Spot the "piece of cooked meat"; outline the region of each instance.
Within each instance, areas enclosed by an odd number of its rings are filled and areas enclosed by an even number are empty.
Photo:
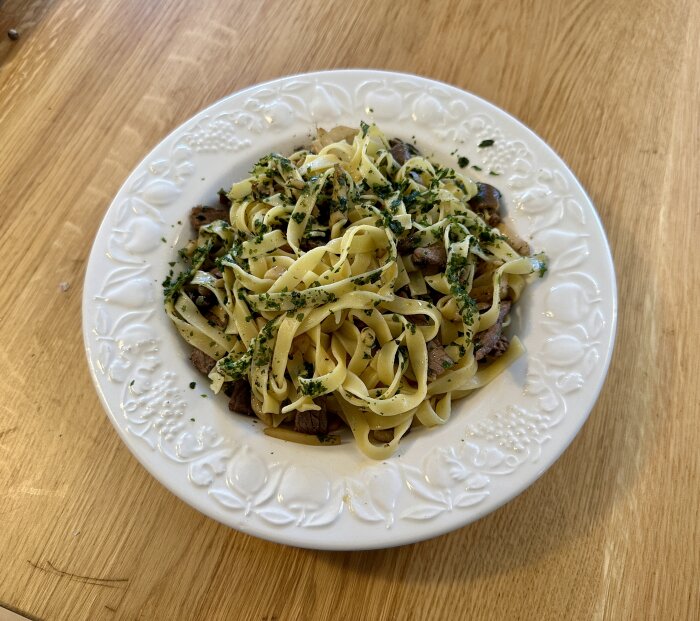
[[[430,321],[425,315],[417,314],[412,315],[407,315],[405,318],[412,323],[417,326],[426,326],[431,325]]]
[[[299,248],[305,252],[307,252],[318,247],[325,245],[326,242],[321,238],[302,238],[299,243]]]
[[[216,364],[216,360],[212,358],[200,350],[194,349],[190,355],[190,359],[195,368],[205,375],[209,374]]]
[[[428,381],[433,381],[447,369],[453,366],[454,362],[447,353],[442,344],[436,338],[427,342],[428,364]]]
[[[209,290],[199,285],[197,288],[189,288],[185,291],[188,296],[195,304],[198,308],[200,312],[207,312],[216,302],[216,296]]]
[[[492,352],[497,345],[501,337],[502,325],[504,320],[511,308],[511,303],[507,301],[501,301],[500,305],[499,314],[496,322],[489,328],[475,335],[475,350],[474,357],[478,361],[483,359]]]
[[[245,415],[252,416],[255,414],[251,404],[251,390],[249,382],[245,379],[239,379],[230,384],[230,397],[228,406],[230,410]]]
[[[329,433],[336,431],[341,428],[344,424],[342,420],[336,415],[327,410],[327,418],[328,420],[327,425],[327,429]]]
[[[328,430],[328,422],[326,400],[320,398],[315,400],[316,405],[320,406],[321,410],[310,410],[302,412],[296,412],[294,423],[295,431],[308,434],[325,434]]]
[[[482,214],[484,219],[490,227],[495,227],[501,222],[501,218],[498,212],[493,212],[489,211]]]
[[[510,345],[510,341],[508,337],[502,334],[501,334],[498,340],[488,355],[484,357],[482,361],[488,364],[504,354],[508,349]]]
[[[299,243],[299,247],[306,252],[320,246],[322,246],[329,242],[330,234],[327,230],[326,232],[320,231],[321,234],[312,235],[308,235],[302,238]]]
[[[200,296],[204,298],[205,303],[202,305],[209,306],[216,302],[216,295],[208,288],[201,285],[198,285],[196,290],[198,298]]]
[[[223,329],[227,327],[228,321],[228,317],[223,307],[217,305],[204,314],[205,317],[210,324],[213,324]]]
[[[229,209],[222,207],[210,207],[199,205],[192,208],[190,215],[190,222],[195,231],[199,231],[200,227],[210,224],[217,220],[229,221]]]
[[[531,249],[528,243],[517,235],[509,225],[504,222],[498,223],[498,229],[508,238],[508,242],[515,251],[522,256],[529,256],[531,253]]]
[[[500,191],[493,186],[478,181],[477,186],[478,191],[476,195],[470,199],[469,204],[473,210],[481,215],[487,222],[490,226],[496,226],[501,220],[500,215],[501,195]]]
[[[231,206],[231,201],[228,197],[226,192],[223,188],[218,191],[219,200],[220,204],[227,208]]]
[[[416,248],[413,252],[412,259],[415,266],[420,268],[425,275],[433,275],[444,270],[446,265],[447,256],[444,245],[440,242],[428,246]]]
[[[378,442],[383,443],[387,443],[391,442],[394,438],[394,429],[387,429],[385,430],[374,430],[372,433],[374,439]]]
[[[398,239],[397,246],[398,253],[402,256],[411,255],[415,247],[415,242],[410,235],[404,235]]]
[[[477,194],[469,200],[469,204],[475,211],[490,210],[498,211],[500,207],[501,195],[500,191],[492,185],[480,182],[477,182]]]
[[[389,139],[390,151],[394,159],[399,165],[403,165],[407,161],[413,157],[419,155],[419,151],[412,145],[397,138]]]
[[[478,303],[482,303],[486,304],[486,308],[490,308],[492,302],[493,296],[493,290],[491,286],[484,286],[480,287],[473,287],[470,291],[468,296]]]

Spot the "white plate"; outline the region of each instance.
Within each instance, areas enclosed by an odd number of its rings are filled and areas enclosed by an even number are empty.
[[[415,542],[458,528],[492,511],[528,487],[557,459],[584,423],[600,391],[611,356],[616,320],[616,292],[613,263],[600,221],[588,197],[570,170],[540,138],[499,108],[456,88],[416,76],[365,70],[323,72],[283,78],[235,93],[193,117],[161,142],[133,171],[115,198],[97,234],[87,270],[83,297],[83,328],[87,355],[97,389],[111,420],[124,442],[149,472],[177,496],[214,519],[255,536],[297,546],[331,549],[379,548]],[[391,460],[376,463],[362,455],[352,443],[327,448],[305,447],[264,437],[261,425],[228,411],[225,396],[213,396],[187,359],[189,351],[162,310],[161,283],[179,249],[191,235],[186,219],[192,205],[214,201],[217,189],[243,177],[257,158],[273,150],[285,152],[314,135],[316,126],[358,125],[360,120],[375,121],[389,135],[415,140],[419,148],[445,165],[457,166],[456,155],[464,155],[484,170],[465,169],[474,176],[502,189],[515,229],[551,258],[549,273],[531,286],[517,308],[513,329],[523,340],[528,354],[490,385],[455,406],[451,420],[443,427],[411,433]],[[495,140],[493,147],[477,148],[484,139]]]

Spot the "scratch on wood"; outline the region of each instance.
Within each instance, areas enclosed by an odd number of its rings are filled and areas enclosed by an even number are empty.
[[[3,430],[0,431],[0,439],[1,439],[5,436],[15,431],[18,427],[16,426],[14,427],[13,427]]]
[[[41,571],[58,575],[62,577],[66,577],[70,580],[87,584],[109,588],[126,588],[129,582],[129,578],[103,578],[72,573],[58,568],[49,561],[45,561],[43,566],[30,560],[26,561],[33,567]]]
[[[117,610],[118,609],[105,605],[104,607],[108,610],[112,612],[116,612]]]
[[[38,488],[28,487],[23,487],[15,491],[14,494],[22,494],[34,496],[53,496],[64,497],[65,493],[64,489],[56,490]]]

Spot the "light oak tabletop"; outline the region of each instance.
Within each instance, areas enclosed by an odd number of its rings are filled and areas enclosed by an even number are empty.
[[[0,603],[0,620],[15,613],[33,619],[250,619],[270,621],[317,619],[700,619],[700,423],[697,247],[700,203],[700,4],[689,0],[387,2],[168,0],[0,0],[0,258],[5,280],[0,307]],[[335,553],[296,549],[252,538],[206,518],[168,492],[132,457],[105,416],[89,376],[81,332],[81,290],[89,250],[102,217],[127,174],[165,135],[206,105],[243,87],[284,75],[321,69],[367,67],[414,73],[451,83],[493,102],[526,123],[562,156],[589,192],[607,232],[616,264],[620,302],[617,345],[606,383],[585,427],[559,461],[526,492],[480,521],[442,537],[401,548],[369,552]]]

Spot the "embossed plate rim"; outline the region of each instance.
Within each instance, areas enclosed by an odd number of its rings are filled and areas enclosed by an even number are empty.
[[[146,469],[178,497],[213,518],[247,533],[286,544],[329,549],[363,549],[401,545],[439,535],[464,525],[499,507],[533,483],[561,454],[584,424],[602,387],[610,361],[616,328],[617,295],[611,255],[599,217],[578,180],[553,150],[522,123],[490,103],[453,86],[409,74],[367,70],[337,70],[284,77],[244,89],[209,106],[171,132],[136,167],[117,194],[100,227],[88,262],[83,298],[83,329],[89,367],[102,403],[123,441]],[[544,297],[556,311],[543,337],[542,351],[532,350],[530,368],[542,364],[543,372],[528,368],[528,399],[537,405],[537,412],[517,403],[495,406],[479,418],[455,418],[433,435],[408,442],[405,456],[381,464],[355,462],[337,453],[328,463],[360,468],[348,475],[324,474],[304,462],[317,459],[301,449],[279,449],[284,457],[260,456],[260,434],[251,435],[240,422],[232,423],[240,437],[221,436],[214,424],[223,420],[219,402],[203,413],[209,424],[187,429],[183,386],[166,373],[156,383],[154,373],[160,362],[161,341],[144,337],[133,340],[112,338],[120,321],[137,332],[147,324],[129,321],[129,315],[159,312],[159,298],[140,309],[124,291],[126,282],[145,284],[137,251],[127,251],[128,233],[114,243],[116,220],[131,225],[136,218],[151,232],[131,244],[147,246],[169,221],[161,213],[173,200],[186,214],[185,194],[191,190],[194,157],[211,142],[219,149],[245,149],[239,163],[251,164],[251,139],[282,132],[277,141],[289,140],[293,130],[283,124],[296,122],[296,135],[336,116],[375,118],[383,128],[403,120],[423,136],[425,146],[458,145],[458,136],[474,138],[487,130],[502,136],[492,152],[483,153],[485,161],[504,165],[500,184],[506,182],[516,221],[528,223],[562,247],[554,255],[551,289],[540,292],[534,301],[545,311]],[[113,257],[123,253],[127,276],[109,289],[99,289],[95,275],[108,247]],[[579,304],[604,305],[586,325],[561,303],[569,294],[579,295]],[[395,120],[381,121],[381,99],[371,107],[369,96],[380,92],[402,101]],[[117,316],[109,333],[110,310],[121,299],[135,309]],[[437,447],[438,434],[454,423],[449,441],[460,439],[461,445]],[[101,349],[111,337],[114,359],[108,367],[100,366]],[[135,351],[142,359],[130,384],[123,373]],[[552,224],[564,218],[579,219],[578,234]],[[305,480],[316,477],[321,494],[303,496]],[[603,300],[591,270],[605,281],[608,298]],[[143,253],[154,258],[143,270],[157,266],[159,248]],[[131,296],[148,295],[148,286],[132,288]],[[563,248],[569,243],[582,250],[582,257]],[[156,449],[146,449],[142,441],[157,441]],[[584,261],[589,271],[571,271]],[[567,413],[567,393],[575,411]],[[591,260],[589,240],[598,251]],[[556,280],[569,271],[573,280]],[[547,374],[555,389],[540,380]],[[502,134],[504,126],[519,138]],[[167,340],[175,336],[167,332],[157,335]],[[556,332],[568,322],[569,332]],[[112,267],[108,280],[121,269]],[[561,401],[564,413],[555,411]],[[538,167],[545,160],[551,168]]]

